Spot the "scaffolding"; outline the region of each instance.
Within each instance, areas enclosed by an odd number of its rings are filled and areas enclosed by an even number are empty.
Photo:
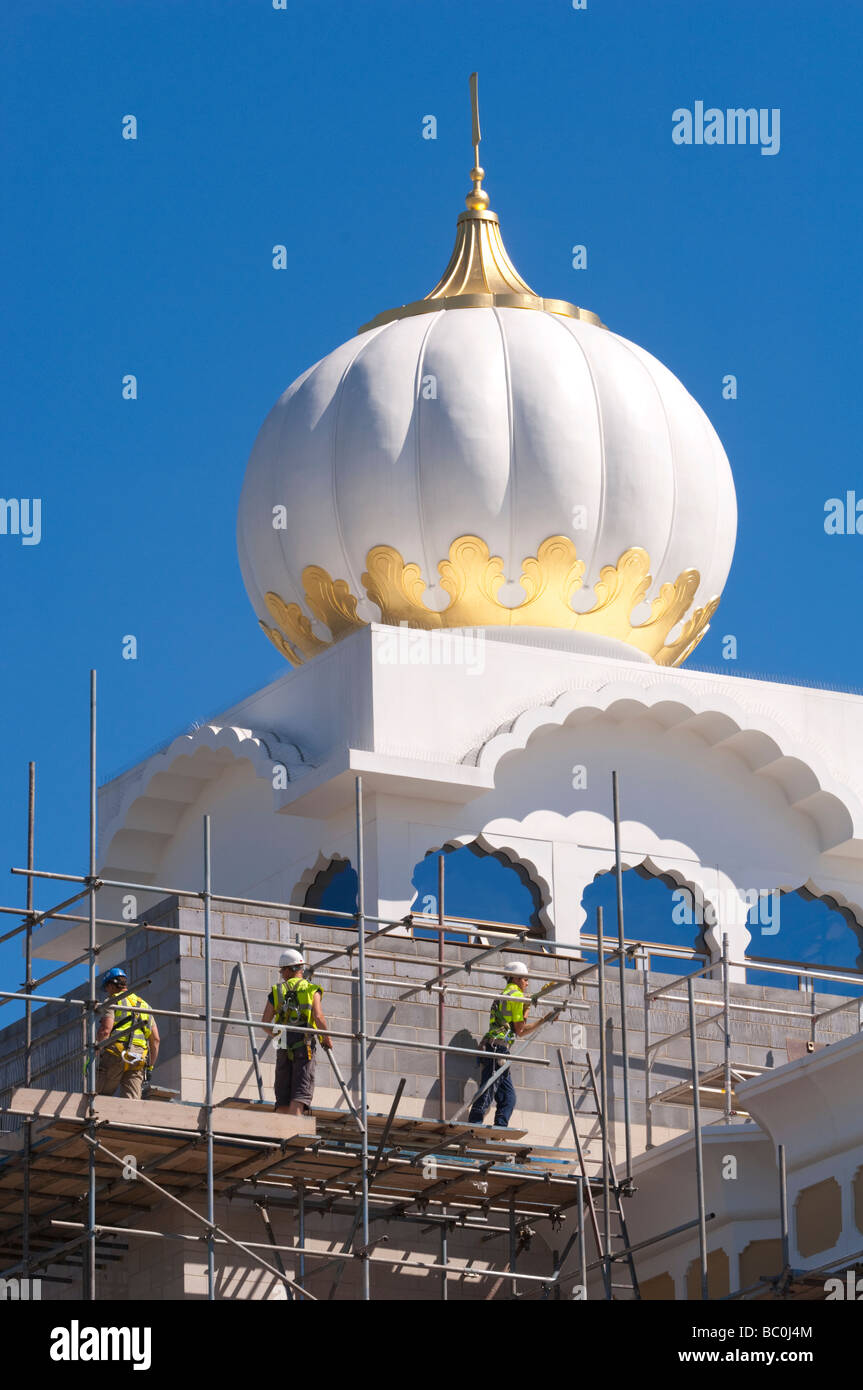
[[[230,1246],[279,1281],[289,1299],[324,1297],[319,1279],[329,1272],[332,1298],[350,1261],[360,1263],[362,1299],[371,1299],[374,1265],[438,1274],[442,1301],[455,1279],[482,1279],[521,1298],[587,1297],[591,1273],[597,1270],[605,1299],[640,1298],[635,1254],[697,1226],[702,1298],[708,1297],[707,1232],[701,1129],[701,1107],[720,1109],[727,1125],[747,1113],[737,1107],[734,1085],[760,1071],[731,1061],[735,1009],[806,1018],[813,1049],[819,1020],[859,1004],[854,998],[817,1012],[814,986],[819,979],[861,986],[863,971],[828,971],[795,962],[732,961],[725,937],[721,958],[698,966],[703,952],[625,937],[618,777],[612,778],[618,940],[607,943],[599,907],[594,936],[583,934],[579,946],[544,941],[523,926],[446,916],[443,855],[439,857],[438,912],[394,920],[368,913],[365,908],[362,777],[355,778],[356,912],[313,908],[333,933],[346,932],[345,946],[308,945],[309,975],[325,977],[344,959],[357,988],[358,1029],[327,1032],[358,1047],[358,1087],[352,1096],[331,1051],[329,1057],[346,1109],[314,1109],[311,1120],[267,1111],[256,1034],[279,1029],[252,1019],[242,962],[236,965],[244,1011],[213,1012],[212,940],[277,945],[272,939],[212,933],[212,904],[273,910],[295,925],[309,921],[310,906],[213,893],[209,815],[202,818],[202,887],[193,889],[101,878],[97,873],[96,672],[90,672],[89,867],[84,876],[35,869],[35,766],[29,766],[26,866],[11,869],[26,882],[26,907],[1,906],[0,913],[23,918],[0,942],[23,936],[26,977],[21,991],[0,991],[0,1005],[24,1002],[23,1076],[0,1091],[0,1109],[23,1122],[20,1131],[3,1134],[0,1158],[0,1266],[0,1279],[39,1277],[65,1284],[80,1281],[83,1298],[96,1301],[98,1271],[123,1258],[129,1237],[207,1244],[207,1299],[216,1299],[217,1250]],[[446,993],[491,1001],[497,994],[470,982],[473,967],[512,943],[537,966],[530,978],[543,982],[532,1000],[564,990],[567,1008],[589,1008],[571,997],[579,986],[596,990],[599,1026],[599,1075],[586,1048],[585,1083],[573,1087],[561,1048],[555,1052],[574,1149],[537,1146],[524,1131],[473,1125],[462,1117],[476,1097],[446,1116],[446,1057],[487,1058],[487,1052],[445,1043]],[[200,1107],[157,1099],[126,1101],[97,1094],[98,956],[139,932],[201,938],[204,964],[204,1009],[147,1009],[153,1016],[204,1024],[204,1100]],[[398,1114],[406,1078],[398,1082],[388,1115],[371,1114],[368,1102],[368,1047],[386,1036],[367,1032],[367,986],[397,980],[400,957],[380,949],[382,937],[418,928],[438,941],[435,974],[400,993],[404,1000],[423,990],[438,995],[438,1042],[393,1039],[398,1047],[436,1053],[441,1111],[436,1121]],[[655,1104],[692,1106],[697,1215],[633,1245],[623,1207],[634,1196],[629,1045],[625,987],[640,976],[643,983],[646,1143],[651,1148],[651,1111]],[[81,1041],[68,1050],[66,1067],[85,1074],[87,1090],[49,1091],[33,1083],[59,1070],[56,1060],[34,1071],[33,1004],[57,1004],[79,1011],[79,1021],[41,1037],[40,1044],[71,1029]],[[198,900],[203,907],[203,930],[97,916],[101,888]],[[259,1100],[214,1101],[213,1038],[232,1024],[248,1031]],[[755,967],[761,972],[796,973],[811,999],[807,1010],[731,1000],[730,973]],[[87,951],[38,979],[33,979],[33,932],[47,920],[87,925]],[[607,1028],[613,1021],[607,982],[617,966],[623,1123],[623,1170],[614,1164]],[[371,1230],[395,1222],[440,1235],[438,1260],[398,1259],[377,1249],[389,1237]],[[455,1264],[448,1239],[456,1232],[477,1231],[481,1242],[508,1236],[506,1269]],[[517,1268],[538,1222],[558,1232],[570,1212],[576,1229],[552,1254],[552,1269],[542,1275]],[[242,1198],[260,1212],[264,1241],[239,1240],[215,1220],[215,1198]],[[651,1073],[663,1048],[682,1036],[689,1038],[689,1080],[651,1093]],[[313,1211],[345,1218],[352,1224],[340,1252],[321,1251],[307,1244],[306,1220]],[[784,1154],[779,1152],[779,1198],[783,1270],[755,1289],[787,1292],[789,1246]],[[202,1227],[198,1235],[154,1229],[137,1223],[167,1202]],[[687,1027],[656,1037],[650,1010],[668,997],[687,1001]],[[36,990],[81,964],[88,968],[84,997],[54,996]],[[699,1029],[719,1026],[724,1061],[702,1072],[698,1057]],[[650,966],[653,956],[678,959],[690,973],[651,989]],[[75,890],[47,910],[34,908],[35,880],[67,884]],[[596,1116],[601,1156],[589,1161],[577,1121],[583,1113]],[[272,1228],[271,1207],[296,1216],[296,1241],[279,1244]],[[117,1171],[133,1143],[143,1162],[132,1183]],[[502,1068],[520,1059],[553,1069],[554,1063],[515,1044]],[[709,975],[721,981],[722,998],[697,996],[696,981]],[[456,931],[465,959],[446,961],[445,942]],[[596,1110],[577,1110],[572,1090],[587,1092]],[[204,1189],[203,1215],[181,1196]],[[568,967],[563,977],[540,968],[552,958]],[[389,977],[373,974],[369,961],[393,967]],[[286,1273],[284,1255],[296,1261],[297,1278]],[[120,929],[99,943],[97,928]],[[87,914],[67,912],[86,898]]]

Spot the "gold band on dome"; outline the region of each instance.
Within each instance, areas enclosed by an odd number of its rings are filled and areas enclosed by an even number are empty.
[[[374,546],[368,553],[362,581],[367,598],[379,607],[383,624],[433,630],[468,627],[544,627],[585,632],[622,641],[649,655],[658,665],[681,665],[704,635],[720,600],[716,597],[691,613],[674,642],[666,643],[667,635],[685,618],[701,580],[697,569],[684,570],[674,582],[663,583],[645,622],[633,625],[630,614],[642,603],[652,583],[649,556],[641,546],[626,550],[615,565],[604,566],[594,587],[596,602],[589,611],[580,613],[572,609],[571,598],[582,587],[584,566],[570,537],[550,536],[522,563],[520,581],[526,598],[514,607],[506,606],[496,596],[505,579],[502,557],[492,555],[482,538],[465,534],[451,543],[448,558],[437,565],[442,588],[451,596],[447,608],[437,613],[423,602],[426,585],[418,564],[405,562],[397,549],[387,545]],[[331,642],[318,637],[299,605],[285,603],[276,593],[268,592],[264,602],[277,627],[259,623],[278,650],[295,666],[366,624],[357,614],[357,601],[345,580],[334,579],[320,566],[307,566],[302,574],[307,604],[316,619],[330,630]]]

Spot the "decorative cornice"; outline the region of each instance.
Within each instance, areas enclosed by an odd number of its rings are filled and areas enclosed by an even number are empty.
[[[441,586],[451,597],[446,609],[435,612],[424,603],[426,585],[418,564],[405,562],[398,550],[388,545],[376,545],[368,553],[362,581],[367,598],[379,607],[383,624],[432,630],[468,627],[543,627],[582,631],[622,641],[649,655],[659,665],[680,665],[704,635],[720,600],[716,597],[691,613],[674,642],[666,642],[669,633],[685,618],[701,579],[697,569],[684,570],[674,582],[663,583],[644,624],[632,624],[631,616],[652,586],[649,556],[641,546],[626,550],[615,565],[604,566],[595,587],[596,602],[588,612],[575,612],[571,600],[582,585],[585,563],[578,558],[574,541],[563,535],[549,537],[522,563],[520,581],[526,598],[515,606],[506,606],[497,596],[505,577],[502,557],[491,555],[488,545],[478,536],[463,535],[452,542],[448,558],[438,563]],[[259,623],[270,639],[291,664],[298,665],[366,623],[357,615],[357,600],[343,579],[334,579],[320,566],[308,566],[301,572],[307,604],[313,616],[330,630],[332,643],[315,636],[310,620],[297,603],[287,603],[275,592],[266,593],[265,603],[277,627]]]

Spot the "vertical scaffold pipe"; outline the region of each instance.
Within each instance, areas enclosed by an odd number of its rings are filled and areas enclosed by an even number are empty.
[[[780,1215],[782,1258],[782,1271],[784,1276],[790,1265],[789,1238],[786,1163],[785,1146],[781,1144],[778,1147],[778,1156],[780,1187]]]
[[[818,1017],[817,1012],[816,989],[816,977],[805,977],[805,987],[810,991],[810,1040],[814,1048],[816,1037],[816,1032]]]
[[[701,1123],[701,1112],[698,1067],[698,1061],[693,982],[690,976],[687,981],[694,1118],[694,1139],[698,1211],[700,1268],[701,1276],[701,1297],[705,1302],[708,1298],[708,1274],[706,1220]]]
[[[305,1185],[304,1180],[300,1178],[297,1185],[298,1201],[298,1234],[301,1251],[305,1250]],[[305,1254],[299,1253],[298,1276],[299,1284],[304,1288],[305,1278]],[[301,1301],[305,1298],[305,1294],[297,1293],[296,1298]]]
[[[584,1221],[585,1214],[584,1191],[585,1177],[582,1173],[578,1179],[578,1242],[580,1273],[580,1280],[582,1291],[582,1299],[586,1301],[588,1297],[587,1278],[586,1235]]]
[[[644,1058],[645,1120],[645,1146],[647,1150],[653,1147],[652,1135],[651,1090],[650,1092],[651,1078],[650,982],[650,959],[649,952],[645,952],[643,979]]]
[[[605,1025],[606,1015],[603,915],[603,907],[597,906],[598,991],[599,999],[600,1079],[600,1122],[602,1149],[604,1239],[603,1264],[603,1276],[607,1300],[612,1299],[610,1251],[610,1180],[608,1110],[608,1067]]]
[[[96,1144],[95,1107],[97,1055],[95,1046],[97,994],[96,967],[97,951],[96,928],[96,892],[95,883],[97,852],[97,776],[96,772],[97,690],[97,672],[91,669],[90,676],[89,800],[89,881],[88,966],[89,1003],[87,1035],[89,1136],[88,1173],[87,1234],[85,1294],[88,1301],[96,1300]]]
[[[619,781],[617,771],[612,771],[612,778],[615,867],[619,961],[621,1032],[626,1178],[628,1184],[632,1178],[632,1159],[630,1101],[630,1081],[625,988],[626,970],[624,919],[620,829]]]
[[[236,969],[239,977],[243,1002],[244,1014],[248,1024],[248,1034],[259,1097],[260,1102],[265,1102],[265,1094],[260,1064],[260,1058],[255,1029],[253,1025],[243,961],[237,963]]]
[[[724,1039],[724,1116],[726,1124],[730,1123],[733,1111],[732,1102],[731,1059],[730,1061],[731,1036],[730,982],[729,975],[729,950],[728,935],[724,932],[722,940],[723,1005],[724,1013],[723,1023]]]
[[[211,950],[211,824],[209,815],[205,815],[203,820],[204,902],[205,1048],[205,1090],[207,1195],[206,1200],[208,1229],[207,1240],[207,1257],[208,1301],[215,1301],[214,1171],[214,1162],[212,1120],[213,1097],[212,1054],[212,973]]]
[[[439,1055],[440,1120],[446,1122],[446,1055],[443,1050],[445,1029],[445,997],[443,987],[438,992],[438,1041],[440,1046]],[[441,929],[438,935],[438,957],[439,973],[443,973],[445,962],[444,942],[445,902],[445,860],[443,850],[438,856],[438,922]],[[443,1288],[446,1289],[446,1273],[442,1277]]]
[[[34,868],[35,822],[35,763],[30,761],[28,772],[28,811],[27,866],[30,873],[27,878],[26,893],[27,920],[25,938],[25,991],[28,996],[25,1003],[25,1032],[24,1085],[29,1088],[32,1077],[32,1001],[29,997],[33,990],[32,969],[32,945],[34,886],[32,872]],[[32,1125],[28,1119],[24,1127],[24,1153],[22,1219],[22,1258],[24,1279],[29,1278],[30,1258],[30,1174],[32,1135]]]
[[[370,1300],[369,1221],[369,1170],[366,1003],[365,946],[363,800],[362,777],[356,777],[357,903],[359,1026],[360,1116],[362,1128],[361,1147],[362,1174],[361,1187],[361,1216],[363,1255],[361,1260],[362,1276],[362,1296],[364,1301]]]

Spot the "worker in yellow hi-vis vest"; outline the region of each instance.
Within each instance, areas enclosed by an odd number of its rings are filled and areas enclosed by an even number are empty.
[[[321,1005],[322,987],[316,982],[306,979],[304,958],[300,950],[290,949],[280,955],[280,982],[273,986],[262,1017],[263,1023],[292,1024],[315,1032],[291,1031],[290,1027],[280,1029],[276,1058],[275,1093],[275,1112],[296,1115],[307,1113],[313,1102],[315,1067],[315,1047],[318,1040],[326,1050],[332,1047]]]
[[[97,1094],[113,1095],[119,1086],[123,1098],[141,1099],[143,1086],[157,1060],[160,1042],[158,1027],[144,999],[128,990],[128,981],[124,970],[118,967],[107,972],[102,981],[108,1000],[95,1037],[99,1046]],[[123,995],[115,1007],[111,1007],[111,999]]]
[[[482,1041],[482,1050],[491,1054],[482,1064],[480,1088],[468,1115],[468,1124],[483,1124],[486,1114],[493,1102],[496,1106],[494,1125],[506,1128],[516,1104],[516,1094],[510,1067],[503,1070],[498,1058],[506,1056],[517,1037],[526,1037],[561,1009],[552,1009],[534,1022],[527,1023],[526,1016],[532,1000],[526,993],[528,982],[528,965],[520,959],[504,963],[505,988],[491,1006],[489,1028]]]

